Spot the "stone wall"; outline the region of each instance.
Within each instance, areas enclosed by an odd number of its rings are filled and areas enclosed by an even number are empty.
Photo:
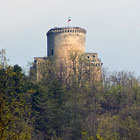
[[[90,63],[88,63],[93,70],[93,77],[96,81],[100,81],[102,77],[101,65],[102,67],[103,63],[100,61],[102,60],[98,58],[98,54],[96,53],[85,53],[86,60]]]

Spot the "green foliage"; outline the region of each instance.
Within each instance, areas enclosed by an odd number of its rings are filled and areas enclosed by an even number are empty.
[[[48,87],[40,87],[40,88],[37,93],[32,95],[33,101],[34,101],[33,105],[34,115],[36,120],[36,124],[35,125],[36,129],[42,132],[43,134],[44,139],[52,139],[52,137],[57,136],[55,137],[60,136],[62,130],[63,122],[63,121],[64,103],[66,94],[65,92],[65,88],[59,83],[60,82],[55,80],[50,82]]]
[[[0,139],[3,140],[31,140],[31,137],[32,129],[30,121],[31,117],[31,105],[29,101],[30,99],[29,89],[27,85],[28,83],[26,77],[22,72],[22,68],[17,65],[13,66],[8,66],[6,61],[7,61],[6,57],[5,56],[5,51],[3,50],[1,51],[0,52],[1,63],[0,72]]]
[[[103,116],[102,120],[99,125],[99,127],[97,133],[100,137],[101,136],[106,140],[119,140],[120,138],[120,136],[118,132],[118,129],[120,125],[120,121],[118,117],[119,116],[112,116],[114,117],[108,116]]]
[[[105,140],[101,137],[100,136],[98,133],[95,137],[94,139],[93,136],[88,136],[88,132],[86,131],[82,131],[82,139],[85,140]]]
[[[61,70],[54,68],[54,63],[48,62],[46,68],[43,75],[46,77],[39,83],[40,87],[40,91],[32,95],[33,103],[33,107],[35,119],[35,130],[43,137],[40,139],[48,140],[61,138],[67,140],[108,140],[135,139],[135,137],[139,140],[139,135],[134,131],[139,132],[140,122],[140,118],[138,113],[140,110],[139,102],[140,92],[140,86],[138,79],[134,77],[133,73],[124,72],[124,71],[112,74],[106,77],[107,81],[103,81],[103,83],[97,83],[88,75],[92,76],[90,68],[83,70],[83,66],[85,66],[85,61],[78,57],[74,53],[71,57],[71,62],[69,65],[66,76],[64,73],[66,72],[66,66],[64,72],[61,66]],[[127,123],[129,119],[130,124]],[[130,117],[128,120],[128,115]],[[129,133],[129,135],[126,134]]]
[[[22,68],[17,65],[13,66],[8,66],[6,57],[5,56],[5,49],[0,52],[0,140],[139,140],[140,138],[140,83],[139,79],[135,77],[133,73],[125,71],[103,74],[104,76],[103,81],[94,81],[92,70],[92,67],[83,68],[86,66],[86,62],[83,58],[83,56],[77,56],[77,53],[70,54],[71,60],[68,66],[63,65],[56,67],[53,61],[48,60],[46,64],[43,68],[43,72],[42,74],[44,78],[38,83],[31,83],[31,77],[26,75],[22,72]]]

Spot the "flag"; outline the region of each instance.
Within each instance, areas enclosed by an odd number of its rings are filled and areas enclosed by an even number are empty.
[[[68,22],[72,21],[71,20],[71,17],[68,17]]]

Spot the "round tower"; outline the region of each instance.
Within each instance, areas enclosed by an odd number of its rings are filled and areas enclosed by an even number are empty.
[[[49,57],[53,57],[57,59],[60,58],[67,58],[70,52],[71,51],[75,50],[81,53],[85,53],[85,38],[86,30],[79,27],[68,27],[66,28],[54,28],[49,30],[46,35],[47,35],[47,53]]]

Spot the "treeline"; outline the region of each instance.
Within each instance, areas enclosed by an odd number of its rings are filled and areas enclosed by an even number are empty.
[[[71,59],[71,65],[66,72],[66,67],[62,66],[58,70],[52,61],[48,61],[43,68],[44,72],[42,72],[43,78],[38,84],[31,75],[25,75],[22,70],[18,65],[12,66],[7,65],[7,60],[5,56],[5,51],[1,49],[0,54],[0,140],[139,140],[140,138],[140,83],[139,79],[135,77],[133,73],[125,71],[111,73],[103,71],[102,81],[95,81],[92,77],[93,74],[90,67],[83,69],[85,66],[85,61],[78,56],[74,59]]]

